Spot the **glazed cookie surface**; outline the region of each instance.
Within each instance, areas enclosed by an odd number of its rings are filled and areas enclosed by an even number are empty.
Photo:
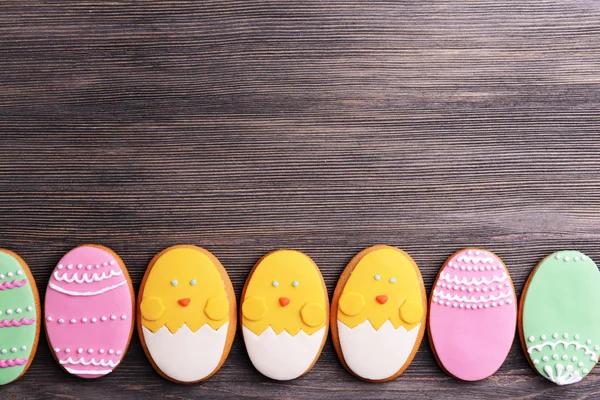
[[[264,375],[275,380],[291,380],[301,376],[310,370],[320,355],[327,336],[329,319],[329,303],[326,288],[318,267],[306,254],[292,250],[278,250],[264,256],[254,267],[248,278],[242,294],[241,316],[243,324],[243,337],[250,358],[256,369]]]
[[[376,245],[361,252],[351,260],[341,276],[336,287],[332,304],[332,339],[338,355],[344,367],[357,377],[368,381],[381,382],[393,379],[401,375],[411,362],[421,342],[426,325],[427,303],[426,294],[420,272],[416,264],[408,254],[396,248],[383,245]]]
[[[237,314],[234,290],[226,271],[216,257],[206,250],[192,245],[179,245],[167,249],[158,254],[150,263],[141,286],[138,298],[138,330],[142,344],[148,357],[157,371],[167,379],[180,383],[192,383],[205,380],[217,372],[226,359],[235,335]]]
[[[38,292],[32,275],[26,263],[17,254],[0,248],[0,386],[13,382],[23,376],[29,367],[35,355],[39,338],[40,326],[40,308]]]
[[[521,302],[521,312],[519,320],[521,342],[526,355],[537,372],[547,379],[559,385],[567,385],[581,381],[596,365],[600,352],[600,276],[600,272],[594,262],[584,254],[576,251],[560,251],[549,256],[540,262],[531,274],[524,290]]]
[[[501,367],[509,352],[514,339],[517,321],[517,302],[511,278],[502,260],[493,253],[479,249],[465,249],[456,253],[447,260],[436,279],[430,301],[428,332],[433,351],[439,364],[449,374],[464,381],[475,381],[484,379],[492,375]]]
[[[118,255],[106,247],[95,245],[84,245],[69,251],[59,262],[52,273],[47,289],[45,301],[45,323],[47,336],[52,353],[60,365],[69,373],[84,378],[97,378],[110,373],[119,365],[127,350],[133,329],[133,290],[127,269]]]

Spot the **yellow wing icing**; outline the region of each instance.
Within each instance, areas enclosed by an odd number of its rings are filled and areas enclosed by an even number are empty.
[[[229,320],[229,302],[221,275],[211,259],[198,249],[191,247],[175,247],[162,255],[154,264],[146,280],[141,304],[142,320],[143,325],[154,333],[165,325],[173,334],[181,328],[185,323],[193,333],[206,324],[217,330]]]
[[[144,298],[141,304],[141,310],[143,318],[144,318],[150,321],[155,321],[159,319],[163,315],[165,308],[162,303],[161,298],[152,296]]]
[[[229,313],[229,304],[227,298],[224,296],[214,296],[209,298],[206,304],[205,313],[211,320],[216,321],[220,321],[227,317]]]
[[[354,316],[358,314],[362,311],[365,306],[364,296],[362,294],[353,292],[349,292],[341,294],[338,304],[340,310],[346,315],[350,316]]]
[[[312,302],[308,302],[302,307],[301,311],[301,318],[303,322],[307,325],[311,327],[321,326],[325,322],[326,316],[325,310],[321,304],[316,303]]]
[[[422,305],[423,297],[420,281],[412,261],[407,255],[398,249],[386,246],[366,254],[357,264],[347,281],[340,297],[337,318],[347,326],[353,328],[367,320],[371,323],[374,328],[378,329],[389,319],[396,329],[402,325],[405,329],[410,330],[419,324],[424,312]],[[361,307],[360,297],[362,297],[364,303]]]
[[[268,310],[265,301],[264,297],[255,296],[246,299],[242,306],[242,313],[245,318],[251,321],[258,321],[264,318],[267,314]]]
[[[321,329],[327,322],[328,303],[323,281],[319,270],[310,258],[301,252],[290,250],[278,250],[263,258],[253,272],[247,284],[242,306],[243,325],[254,333],[259,335],[270,326],[276,334],[280,334],[284,330],[294,337],[301,329],[309,335]],[[263,299],[264,308],[260,307],[257,298]],[[259,307],[263,312],[258,312]]]
[[[400,308],[400,318],[408,324],[415,324],[419,322],[422,318],[424,310],[421,303],[419,303],[412,301],[406,301]]]

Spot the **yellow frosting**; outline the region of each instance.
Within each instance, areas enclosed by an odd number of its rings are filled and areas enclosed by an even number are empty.
[[[291,250],[279,250],[266,256],[254,270],[247,284],[242,306],[243,325],[254,333],[259,335],[270,326],[278,334],[285,330],[294,337],[301,329],[309,335],[324,327],[327,322],[327,296],[320,271],[308,256],[300,252]],[[289,299],[289,303],[285,306],[281,306],[287,302],[279,299]]]
[[[351,329],[368,320],[375,329],[378,329],[389,319],[396,329],[402,325],[409,331],[421,322],[424,312],[422,301],[422,291],[420,281],[412,261],[401,251],[392,247],[383,247],[367,254],[360,260],[350,275],[346,283],[338,302],[338,313],[337,318]],[[387,296],[387,301],[383,304],[377,301],[378,295],[382,301],[383,296]]]
[[[194,332],[206,324],[217,330],[229,320],[229,302],[222,277],[211,259],[197,248],[191,247],[176,247],[165,252],[154,264],[146,280],[140,308],[143,326],[154,332],[158,331],[164,324],[173,334],[185,324]],[[178,301],[189,299],[188,306],[182,306]]]

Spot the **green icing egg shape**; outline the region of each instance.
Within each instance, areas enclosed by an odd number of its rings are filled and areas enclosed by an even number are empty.
[[[594,368],[600,355],[600,272],[594,261],[582,253],[575,251],[559,251],[542,260],[531,274],[523,292],[520,310],[519,327],[522,346],[531,364],[539,374],[558,385],[567,385],[579,382]]]
[[[23,376],[29,367],[35,355],[39,338],[40,328],[40,305],[38,292],[32,275],[26,263],[16,254],[8,250],[0,249],[0,386],[13,382]]]

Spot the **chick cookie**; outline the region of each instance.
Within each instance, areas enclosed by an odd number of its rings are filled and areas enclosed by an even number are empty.
[[[318,359],[326,340],[329,321],[329,302],[325,285],[319,269],[311,258],[300,252],[291,250],[277,250],[261,258],[250,273],[242,294],[241,316],[243,324],[243,336],[250,359],[256,369],[264,375],[275,380],[289,380],[297,378],[308,372]]]
[[[336,317],[331,322],[332,339],[338,356],[345,368],[360,379],[373,382],[384,382],[400,376],[411,362],[419,347],[425,330],[427,302],[425,290],[420,272],[416,264],[408,254],[396,248],[383,245],[376,245],[362,251],[352,259],[342,274],[337,284],[332,302],[331,314]]]
[[[205,380],[217,372],[227,358],[235,335],[237,314],[234,290],[226,271],[216,257],[204,249],[191,245],[178,245],[166,249],[154,257],[149,266],[142,282],[138,298],[138,311],[137,326],[139,335],[146,354],[156,370],[165,378],[178,383],[193,383]]]

